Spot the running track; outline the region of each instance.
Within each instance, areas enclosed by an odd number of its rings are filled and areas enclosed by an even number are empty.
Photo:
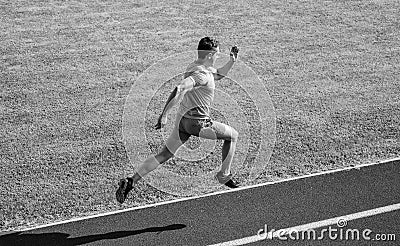
[[[383,162],[360,166],[268,184],[234,190],[190,199],[186,199],[122,211],[99,216],[80,219],[17,232],[0,233],[0,245],[116,245],[265,245],[400,245],[400,158]],[[373,232],[369,236],[373,239],[376,234],[394,234],[396,238],[390,241],[367,241],[361,237],[357,240],[349,234],[349,240],[339,239],[337,220],[346,219],[347,224],[341,230],[357,230],[361,232],[367,229]],[[278,234],[269,234],[272,238],[262,238],[256,233],[263,232],[266,224],[268,230],[288,228],[303,230],[313,229],[321,239],[315,240],[311,239],[297,240],[290,239],[289,234],[280,234],[284,240],[279,239]],[[320,233],[330,227],[337,230],[336,239],[329,238],[326,233],[323,238]]]

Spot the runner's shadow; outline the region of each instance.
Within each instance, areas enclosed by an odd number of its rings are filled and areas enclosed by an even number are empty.
[[[23,234],[20,232],[5,235],[0,237],[0,245],[15,246],[13,245],[23,246],[27,245],[32,246],[58,245],[67,246],[81,245],[97,241],[111,239],[116,239],[144,233],[156,232],[158,234],[165,231],[170,231],[175,230],[182,229],[187,226],[183,224],[173,224],[168,226],[160,227],[150,227],[145,229],[129,231],[118,231],[101,234],[90,235],[72,238],[69,238],[70,235],[66,233],[50,233],[28,234]]]

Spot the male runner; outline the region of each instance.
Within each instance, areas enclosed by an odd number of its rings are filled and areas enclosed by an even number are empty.
[[[118,189],[116,192],[116,198],[119,203],[123,203],[129,192],[140,179],[166,161],[174,156],[179,147],[187,141],[191,135],[208,139],[224,139],[222,151],[222,163],[220,171],[215,176],[220,183],[232,188],[237,188],[238,184],[233,180],[230,170],[238,138],[238,132],[232,127],[222,123],[215,121],[210,118],[210,109],[214,96],[215,84],[215,80],[219,80],[225,77],[237,59],[239,49],[235,46],[231,48],[230,59],[222,68],[214,69],[215,62],[219,55],[219,43],[215,38],[205,37],[200,40],[198,47],[198,59],[188,66],[183,79],[179,85],[172,91],[161,114],[155,127],[157,129],[164,127],[167,121],[167,117],[172,108],[180,101],[181,101],[173,130],[161,152],[153,156],[148,157],[138,168],[136,173],[131,177],[120,180]]]

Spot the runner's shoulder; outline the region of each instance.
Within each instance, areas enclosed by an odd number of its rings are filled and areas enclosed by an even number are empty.
[[[199,75],[203,74],[206,75],[208,72],[204,66],[199,64],[193,63],[191,63],[187,68],[185,73],[185,77],[191,76],[195,76],[201,74]]]
[[[205,65],[199,64],[195,62],[192,62],[192,63],[188,65],[186,71],[189,72],[193,72],[198,71],[204,73],[214,73],[218,70],[213,67],[206,67]]]

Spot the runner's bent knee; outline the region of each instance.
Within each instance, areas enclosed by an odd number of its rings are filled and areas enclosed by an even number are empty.
[[[238,131],[236,131],[233,127],[229,127],[231,128],[231,140],[232,142],[236,142],[238,139],[239,135]]]
[[[226,129],[224,136],[225,134],[226,136],[225,140],[227,141],[236,142],[238,139],[239,134],[233,127],[229,126],[227,126]]]
[[[238,140],[239,133],[232,127],[228,125],[218,122],[214,122],[212,128],[215,132],[217,136],[218,139],[222,139],[226,141],[230,141],[235,142]]]

